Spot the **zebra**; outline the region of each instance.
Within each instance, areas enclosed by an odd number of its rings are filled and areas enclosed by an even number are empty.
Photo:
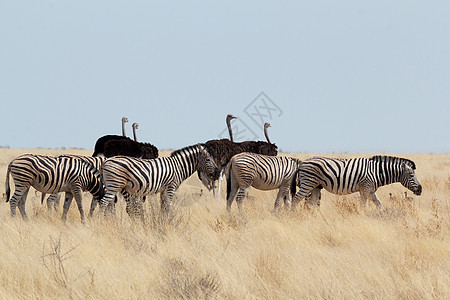
[[[296,183],[291,186],[291,194],[293,197],[291,209],[294,209],[298,202],[304,199],[306,195],[316,188],[324,188],[329,192],[340,195],[350,194],[359,191],[361,203],[365,206],[369,197],[378,207],[383,205],[375,193],[379,187],[393,183],[400,182],[403,186],[407,188],[417,195],[421,195],[422,187],[415,175],[416,164],[411,160],[398,157],[376,155],[370,158],[336,159],[321,157],[316,157],[305,160],[300,165],[295,179]],[[321,205],[318,201],[308,203],[310,204]],[[299,186],[299,191],[296,193],[296,186]]]
[[[64,154],[57,157],[72,157],[70,158],[80,159],[85,162],[92,165],[98,172],[103,162],[106,158],[102,156],[93,157],[89,156],[76,155],[70,154]],[[49,213],[54,207],[56,210],[59,205],[62,192],[60,192],[55,194],[51,194],[47,199],[46,204],[47,202],[47,206]],[[92,199],[90,210],[88,216],[92,218],[93,211],[94,211],[98,201],[94,196]],[[65,198],[64,206],[70,207],[72,198]],[[45,197],[45,193],[42,193],[41,204],[43,203]]]
[[[31,186],[40,192],[52,194],[65,191],[69,204],[74,196],[81,216],[82,223],[85,221],[84,212],[82,205],[82,191],[88,191],[97,199],[103,197],[104,191],[99,172],[91,165],[79,159],[67,156],[61,157],[56,157],[30,154],[26,154],[18,157],[11,162],[8,166],[5,185],[7,199],[6,202],[10,201],[10,208],[12,217],[16,216],[16,209],[17,205],[24,221],[28,219],[25,210],[25,204],[27,195]],[[10,200],[9,174],[14,180],[15,186],[15,191]],[[64,205],[62,220],[66,220],[67,214],[69,207]]]
[[[274,211],[277,211],[282,198],[287,209],[290,205],[289,196],[289,190],[293,179],[299,167],[301,161],[295,158],[289,157],[269,156],[247,152],[243,152],[232,157],[229,164],[229,168],[227,180],[227,211],[230,212],[232,203],[237,193],[236,201],[240,212],[242,208],[243,199],[247,193],[249,188],[253,187],[260,190],[268,190],[279,189],[274,206]]]
[[[96,157],[80,155],[70,154],[63,154],[58,156],[59,157],[71,157],[76,159],[80,159],[85,162],[92,165],[98,172],[103,162],[106,158],[102,156],[98,156]],[[60,202],[62,192],[60,192],[56,194],[51,194],[47,199],[47,208],[49,212],[53,209],[52,208],[56,209],[59,205],[59,200]],[[92,212],[95,208],[95,206],[93,207],[91,202],[91,208],[89,212],[89,216],[92,216]],[[42,193],[41,201],[41,205],[44,201],[45,197],[45,193]],[[97,204],[97,201],[93,196],[92,201],[95,201],[95,204]],[[70,203],[69,206],[70,208]]]
[[[150,194],[160,193],[161,203],[161,209],[166,212],[170,212],[171,203],[174,193],[183,181],[199,170],[207,174],[212,179],[217,180],[220,171],[211,156],[206,150],[203,144],[197,144],[180,149],[171,153],[170,157],[162,157],[154,159],[142,159],[125,156],[117,156],[109,158],[104,162],[101,170],[102,176],[105,186],[105,194],[100,203],[100,210],[104,215],[107,204],[112,203],[114,195],[119,192],[123,193],[126,203],[127,213],[131,216],[141,215],[142,219],[142,212],[139,203],[130,203],[130,198],[142,196]]]

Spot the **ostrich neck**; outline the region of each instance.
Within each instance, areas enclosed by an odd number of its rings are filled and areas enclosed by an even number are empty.
[[[122,121],[122,134],[125,138],[126,137],[125,128],[125,123],[126,122]]]
[[[230,120],[227,120],[227,125],[230,138],[231,142],[234,142],[232,132],[232,128],[230,122]]]
[[[264,129],[264,133],[267,141],[270,145],[271,143],[271,142],[268,135],[268,129],[266,126]]]
[[[133,127],[133,131],[134,141],[136,141],[137,143],[138,139],[137,141],[136,129],[137,128]]]

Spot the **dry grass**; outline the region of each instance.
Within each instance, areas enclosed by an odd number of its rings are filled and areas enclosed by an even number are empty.
[[[250,190],[251,197],[244,201],[246,212],[240,215],[234,203],[231,216],[225,211],[225,199],[216,199],[203,189],[195,176],[189,178],[178,191],[173,216],[168,221],[159,215],[159,199],[151,195],[145,204],[145,224],[131,222],[124,210],[124,204],[120,202],[117,209],[117,218],[111,221],[96,216],[82,225],[76,205],[71,206],[66,224],[60,221],[60,213],[49,214],[40,203],[40,194],[29,193],[26,209],[31,220],[23,222],[20,216],[14,219],[9,217],[9,204],[0,205],[0,279],[0,296],[6,299],[57,298],[72,299],[148,299],[157,298],[256,299],[352,298],[389,299],[450,299],[450,293],[450,155],[404,155],[415,161],[418,167],[417,175],[424,188],[423,195],[414,199],[413,203],[403,201],[404,189],[399,183],[382,188],[377,192],[385,207],[378,211],[372,204],[363,210],[359,205],[357,194],[339,197],[323,191],[320,211],[307,211],[299,209],[294,213],[271,214],[276,193]],[[38,149],[28,150],[0,149],[0,182],[4,182],[7,163],[22,153],[60,154],[64,151]],[[91,151],[67,150],[63,152],[89,155]],[[84,207],[89,207],[90,195],[84,195]],[[307,158],[313,155],[299,154],[299,158]],[[1,184],[0,193],[4,192],[5,185]],[[394,199],[389,201],[389,193],[393,193]]]

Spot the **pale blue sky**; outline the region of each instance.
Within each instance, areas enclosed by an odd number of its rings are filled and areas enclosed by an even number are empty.
[[[55,147],[74,147],[92,149],[97,138],[106,134],[121,134],[121,116],[128,116],[127,134],[131,136],[131,123],[139,122],[138,138],[162,149],[174,149],[215,138],[225,129],[225,115],[230,112],[240,118],[234,122],[242,138],[265,139],[254,115],[256,108],[271,123],[270,136],[280,149],[287,152],[450,153],[450,1],[221,1],[46,1],[4,1],[0,1],[0,94],[3,128],[0,132],[0,145],[14,148]],[[273,110],[264,110],[262,101],[266,101]]]

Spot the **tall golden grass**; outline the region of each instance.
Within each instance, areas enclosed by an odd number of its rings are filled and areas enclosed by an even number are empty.
[[[385,208],[378,210],[371,203],[364,209],[358,205],[359,195],[335,196],[323,190],[320,211],[307,211],[298,206],[296,213],[272,213],[276,192],[263,192],[252,189],[244,202],[245,213],[239,214],[234,202],[231,215],[226,214],[224,192],[219,200],[202,188],[195,175],[184,182],[178,191],[174,205],[174,216],[169,220],[164,220],[159,213],[159,197],[149,196],[145,204],[146,213],[145,224],[132,222],[124,210],[123,202],[118,203],[116,218],[110,221],[96,216],[82,225],[75,203],[71,207],[66,224],[60,220],[61,211],[50,213],[40,202],[40,194],[30,190],[26,206],[29,221],[24,223],[19,215],[13,220],[9,215],[9,204],[0,205],[0,298],[9,299],[55,298],[76,299],[149,299],[157,298],[284,299],[326,298],[391,299],[450,299],[450,219],[449,215],[450,175],[450,155],[402,155],[413,160],[417,163],[417,176],[423,186],[423,196],[415,196],[412,203],[403,200],[405,188],[398,184],[381,187],[377,193]],[[91,151],[34,149],[28,150],[0,149],[0,181],[5,182],[6,167],[11,160],[23,153],[37,153],[51,155],[66,153],[90,155]],[[83,206],[89,207],[91,196],[86,193]],[[302,160],[314,154],[293,154]],[[327,155],[334,157],[350,157],[346,155]],[[4,194],[4,184],[0,190]]]

